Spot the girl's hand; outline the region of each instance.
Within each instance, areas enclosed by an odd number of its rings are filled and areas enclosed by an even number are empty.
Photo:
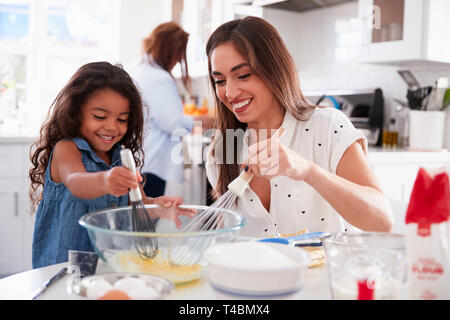
[[[276,176],[286,176],[294,180],[305,180],[307,177],[312,166],[312,163],[294,151],[282,145],[277,138],[271,138],[252,145],[249,148],[249,158],[243,166],[248,165],[252,172],[257,176],[263,177],[270,179]]]
[[[165,208],[157,210],[159,209],[154,210],[155,214],[161,218],[169,220],[174,221],[178,229],[181,227],[181,221],[179,218],[180,215],[187,216],[193,218],[197,211],[196,209],[182,208],[178,206],[182,204],[183,200],[181,197],[169,196],[161,196],[153,199],[149,203],[157,204]]]
[[[133,172],[126,168],[121,166],[118,166],[104,172],[104,184],[106,189],[106,193],[110,194],[117,197],[124,195],[128,193],[130,189],[139,188],[139,183],[142,179],[141,175],[137,171],[134,175]]]

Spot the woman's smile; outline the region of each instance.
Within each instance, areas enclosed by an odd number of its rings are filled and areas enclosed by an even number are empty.
[[[232,107],[234,112],[239,113],[241,113],[248,109],[253,99],[254,98],[247,98],[247,99],[236,101],[231,103]]]

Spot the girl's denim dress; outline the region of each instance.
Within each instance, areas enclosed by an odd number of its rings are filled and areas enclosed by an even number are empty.
[[[45,174],[45,181],[43,199],[39,204],[36,214],[36,218],[33,237],[32,252],[32,267],[36,268],[68,261],[68,250],[75,250],[94,251],[92,246],[86,229],[79,225],[79,221],[80,217],[90,212],[115,207],[128,205],[128,195],[117,197],[108,194],[94,199],[81,199],[73,196],[63,183],[56,183],[51,179],[50,168],[52,153]],[[111,151],[111,167],[101,160],[90,147],[86,140],[79,138],[73,138],[71,139],[75,143],[82,154],[82,161],[87,172],[93,172],[106,171],[113,167],[121,165],[120,154],[120,145],[116,144]]]

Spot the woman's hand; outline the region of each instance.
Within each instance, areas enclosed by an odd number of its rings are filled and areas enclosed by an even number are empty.
[[[277,138],[271,138],[252,145],[249,148],[249,157],[244,165],[248,165],[252,172],[256,175],[270,179],[276,176],[285,176],[295,180],[306,180],[313,163],[309,161],[294,151],[282,145]]]
[[[151,211],[153,212],[159,217],[168,220],[174,221],[178,229],[181,227],[181,221],[179,218],[180,215],[189,217],[193,218],[197,211],[196,209],[184,208],[180,208],[179,205],[181,205],[183,201],[182,197],[170,196],[161,196],[156,198],[147,198],[146,203],[156,204],[164,208],[157,208]]]
[[[106,189],[106,193],[110,194],[116,197],[122,196],[128,193],[130,189],[139,188],[139,183],[142,179],[141,175],[137,172],[133,174],[133,172],[126,168],[121,166],[117,166],[107,171],[104,171],[104,185]]]

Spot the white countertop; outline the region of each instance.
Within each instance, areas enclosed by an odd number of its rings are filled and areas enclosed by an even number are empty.
[[[0,144],[30,144],[34,142],[37,138],[38,137],[24,136],[0,136]]]
[[[27,271],[4,278],[0,280],[0,300],[27,300],[31,299],[31,293],[38,288],[60,270],[62,267],[67,266],[67,262],[46,267]],[[273,297],[274,299],[281,300],[327,300],[331,299],[327,270],[326,266],[316,267],[307,270],[303,289],[295,293],[289,295]],[[190,283],[176,286],[174,290],[170,295],[165,298],[168,300],[242,300],[246,298],[242,296],[233,295],[217,291],[210,285],[207,278],[201,278]],[[44,292],[39,298],[41,300],[76,300],[79,298],[71,295],[66,292],[67,281],[69,276],[67,274],[65,277],[57,281]],[[96,274],[106,273],[111,271],[100,259],[99,261]],[[399,299],[408,299],[407,285],[403,283]],[[256,297],[248,297],[250,299],[259,299]],[[267,300],[271,298],[263,298]]]
[[[2,279],[0,279],[0,300],[27,300],[31,299],[31,293],[38,288],[60,270],[62,267],[67,266],[67,262],[41,268],[35,269],[16,274]],[[202,278],[189,283],[176,286],[173,292],[165,299],[172,300],[232,300],[236,299],[243,300],[242,296],[229,295],[218,291],[211,287],[206,278]],[[276,299],[305,299],[328,300],[330,299],[327,274],[324,266],[317,268],[307,270],[306,282],[303,290],[293,294],[285,296],[277,296]],[[39,298],[41,300],[75,300],[79,298],[71,295],[66,292],[67,282],[69,275],[57,281],[44,292]],[[96,274],[106,273],[111,271],[100,259]]]

